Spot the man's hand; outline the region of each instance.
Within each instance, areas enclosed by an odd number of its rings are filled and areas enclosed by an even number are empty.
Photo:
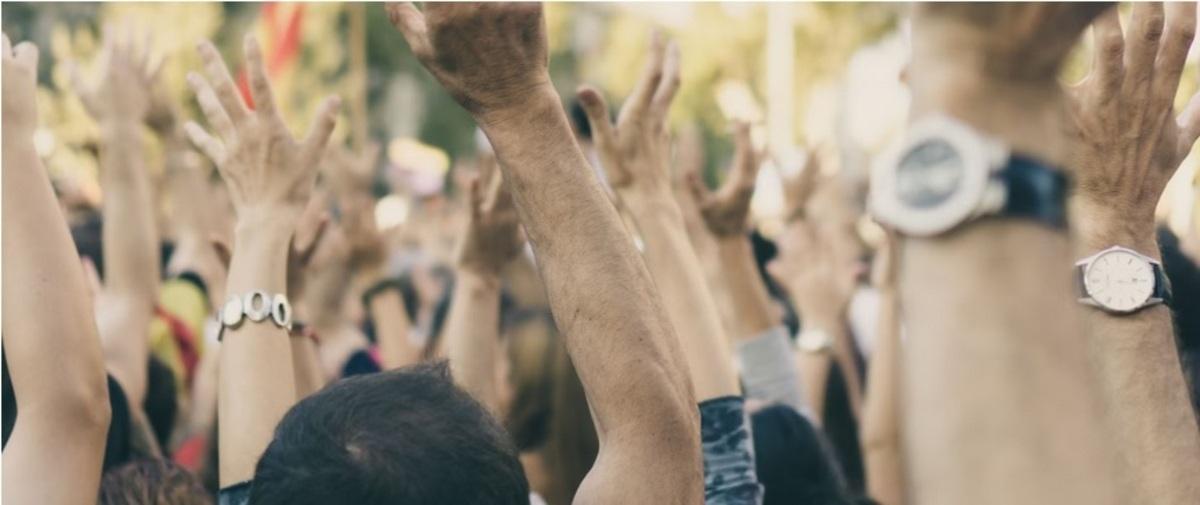
[[[240,224],[263,225],[264,211],[284,220],[271,224],[294,227],[309,201],[316,177],[318,164],[335,122],[341,99],[329,96],[322,104],[306,138],[298,142],[288,130],[277,110],[264,70],[261,51],[255,38],[246,37],[245,48],[251,91],[256,109],[248,109],[238,94],[223,59],[211,43],[205,40],[198,47],[209,79],[189,72],[188,80],[207,119],[217,135],[211,135],[194,122],[188,122],[185,127],[193,142],[213,160],[227,184]]]
[[[498,274],[501,269],[519,255],[525,245],[517,212],[510,194],[505,187],[496,159],[492,155],[481,154],[480,161],[481,167],[479,177],[472,181],[468,189],[468,203],[469,211],[466,232],[459,243],[456,261],[459,267],[490,277]]]
[[[76,65],[71,68],[72,84],[89,114],[99,122],[126,122],[139,123],[146,119],[151,109],[150,92],[161,68],[161,59],[156,63],[150,62],[148,37],[136,40],[132,30],[126,29],[118,33],[114,27],[105,27],[103,49],[101,55],[102,69],[99,78],[90,84],[85,81]]]
[[[37,102],[36,98],[38,49],[33,43],[23,42],[14,48],[5,34],[3,40],[3,85],[2,90],[3,102],[3,123],[6,136],[10,135],[30,138],[37,125]]]
[[[1109,10],[1092,24],[1096,51],[1092,71],[1084,81],[1071,89],[1070,130],[1078,142],[1075,163],[1076,191],[1073,216],[1086,245],[1101,249],[1115,243],[1141,248],[1144,253],[1155,248],[1154,209],[1168,181],[1200,135],[1200,95],[1194,96],[1185,111],[1176,118],[1173,103],[1196,27],[1196,5],[1192,3],[1168,3],[1165,30],[1163,5],[1156,3],[1135,4],[1129,36],[1123,38],[1118,10]]]
[[[601,94],[591,86],[584,86],[577,93],[588,117],[596,149],[611,185],[625,205],[635,206],[647,203],[671,200],[671,188],[668,167],[670,148],[667,127],[667,117],[670,105],[680,85],[680,57],[678,47],[673,43],[667,46],[657,31],[653,37],[648,61],[636,88],[623,106],[614,125],[610,119],[607,105]]]
[[[328,182],[331,188],[340,200],[360,195],[370,196],[375,179],[375,172],[376,162],[382,147],[376,142],[371,142],[363,151],[356,153],[342,146],[331,146],[326,149],[325,158],[322,163],[324,180]]]
[[[761,153],[755,150],[752,142],[749,124],[740,122],[735,125],[735,151],[733,165],[725,182],[717,192],[711,193],[706,186],[699,171],[687,173],[688,183],[706,224],[711,232],[719,237],[734,236],[741,236],[747,231],[747,227],[751,200],[753,196],[758,171],[762,163]]]
[[[496,3],[426,3],[423,14],[411,2],[389,3],[386,8],[391,22],[403,35],[416,57],[455,99],[469,112],[485,123],[504,121],[508,111],[518,110],[529,97],[539,96],[551,87],[547,65],[547,50],[542,7],[537,2],[508,4]]]
[[[790,224],[779,241],[779,257],[768,264],[768,273],[788,291],[801,317],[807,321],[833,324],[842,321],[856,286],[857,270],[854,262],[838,256],[827,238],[820,234],[814,225],[804,220],[797,220]]]

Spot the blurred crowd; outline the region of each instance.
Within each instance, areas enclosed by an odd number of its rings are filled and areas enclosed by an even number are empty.
[[[667,119],[681,82],[679,46],[654,32],[636,85],[627,97],[607,96],[589,84],[561,97],[549,79],[544,12],[539,3],[395,3],[383,10],[419,62],[477,122],[478,153],[453,165],[443,191],[387,190],[416,195],[400,224],[377,221],[379,187],[406,183],[381,173],[379,142],[331,143],[343,97],[322,100],[305,131],[291,131],[280,112],[259,41],[247,34],[241,54],[223,54],[208,40],[196,45],[202,64],[186,76],[200,115],[162,91],[160,54],[135,27],[107,27],[95,75],[72,71],[70,85],[98,126],[101,199],[97,206],[52,183],[36,148],[38,46],[3,38],[3,498],[19,504],[530,504],[605,503],[814,504],[1194,504],[1200,497],[1200,236],[1177,236],[1156,221],[1155,205],[1200,134],[1200,97],[1177,106],[1175,97],[1197,26],[1195,3],[1137,3],[1124,19],[1111,4],[917,4],[911,7],[911,60],[897,79],[912,91],[910,126],[895,147],[877,157],[865,186],[821,168],[839,163],[837,146],[813,145],[799,161],[782,160],[749,122],[729,121],[734,152],[715,181],[705,177],[705,139],[692,128],[673,132]],[[765,234],[750,212],[761,170],[778,170],[786,205],[783,232]],[[1063,62],[1082,37],[1091,37],[1095,53],[1086,78],[1068,85],[1058,80]]]

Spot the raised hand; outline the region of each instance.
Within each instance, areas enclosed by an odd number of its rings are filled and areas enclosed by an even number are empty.
[[[855,288],[857,273],[853,263],[839,256],[828,240],[824,240],[814,225],[805,221],[795,221],[788,226],[779,242],[779,257],[768,264],[768,272],[787,290],[801,315],[805,319],[832,323],[843,318]]]
[[[803,218],[806,206],[816,187],[820,168],[820,161],[817,152],[809,149],[805,154],[804,162],[799,171],[795,174],[783,177],[783,188],[786,207],[785,216],[788,221]]]
[[[2,91],[3,101],[3,123],[6,135],[23,136],[32,136],[38,120],[36,95],[38,50],[32,43],[24,42],[13,48],[8,38],[4,34],[2,51],[3,85]]]
[[[1165,28],[1163,4],[1139,3],[1134,6],[1128,37],[1123,37],[1118,11],[1113,8],[1093,23],[1095,53],[1091,74],[1071,90],[1070,130],[1078,142],[1074,165],[1076,184],[1074,216],[1085,240],[1098,247],[1105,241],[1121,241],[1130,246],[1154,246],[1154,210],[1167,182],[1190,151],[1200,133],[1200,94],[1193,96],[1186,109],[1177,118],[1174,111],[1174,100],[1196,27],[1196,5],[1192,3],[1167,3]]]
[[[77,65],[71,66],[71,82],[89,114],[99,122],[114,121],[140,122],[147,119],[152,107],[151,93],[161,69],[162,59],[151,62],[148,31],[139,36],[127,27],[119,31],[110,25],[104,29],[104,39],[101,57],[101,74],[91,83],[86,82]],[[156,115],[161,115],[162,111],[156,111]]]
[[[718,191],[710,193],[699,172],[694,171],[687,174],[688,183],[706,224],[711,232],[718,236],[739,236],[747,232],[747,227],[751,200],[754,192],[757,174],[762,162],[761,153],[755,150],[752,142],[749,124],[740,122],[735,127],[735,151],[733,165],[726,180]]]
[[[614,125],[609,116],[608,108],[601,94],[590,86],[581,87],[578,96],[587,114],[596,148],[611,185],[625,205],[634,205],[669,198],[671,188],[668,167],[670,148],[667,127],[667,117],[670,105],[680,85],[680,56],[678,48],[674,43],[667,45],[657,31],[653,36],[648,60],[636,88],[624,104]]]
[[[339,198],[346,198],[359,195],[369,195],[375,180],[375,172],[376,162],[382,147],[376,142],[371,142],[364,150],[356,153],[342,146],[331,146],[327,147],[322,165],[323,169],[322,174],[323,179],[329,182],[330,186]]]
[[[469,212],[466,232],[458,246],[456,261],[459,267],[476,273],[494,276],[506,265],[518,256],[524,247],[524,241],[517,212],[511,195],[505,187],[496,158],[487,154],[480,154],[480,174],[468,187],[468,200]]]
[[[427,3],[423,13],[410,2],[388,4],[386,8],[391,22],[403,35],[416,57],[455,99],[469,112],[488,123],[503,119],[504,111],[520,107],[526,98],[551,89],[547,65],[547,50],[542,7],[540,3]]]
[[[288,130],[275,106],[270,85],[266,78],[261,51],[256,40],[248,36],[245,40],[244,49],[255,110],[249,109],[239,96],[225,63],[211,42],[203,41],[198,47],[208,78],[190,72],[187,80],[196,94],[202,110],[217,135],[212,135],[193,122],[187,122],[185,128],[192,141],[213,160],[227,185],[240,222],[268,217],[259,214],[270,212],[274,216],[283,218],[285,226],[294,226],[308,203],[312,192],[320,159],[334,126],[340,102],[338,97],[330,97],[323,101],[306,137],[298,141]]]

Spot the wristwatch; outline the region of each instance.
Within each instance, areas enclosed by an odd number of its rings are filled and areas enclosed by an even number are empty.
[[[221,329],[217,339],[222,340],[225,328],[237,328],[246,320],[253,322],[263,322],[270,318],[277,327],[290,331],[292,327],[292,310],[286,296],[281,294],[269,295],[264,291],[253,291],[240,295],[231,295],[222,308],[220,314]]]
[[[1170,305],[1171,295],[1170,285],[1160,262],[1131,249],[1120,246],[1113,246],[1077,262],[1075,266],[1076,287],[1079,293],[1079,302],[1114,314],[1129,314],[1160,303]]]
[[[1064,229],[1068,180],[1062,171],[1029,157],[1014,153],[1000,140],[983,135],[960,121],[944,116],[930,116],[915,123],[903,140],[879,157],[872,171],[869,208],[876,219],[904,234],[915,236],[932,236],[946,232],[965,222],[985,216],[999,216],[1029,219],[1057,229]]]
[[[803,330],[797,337],[797,345],[800,350],[806,353],[813,354],[820,354],[825,353],[831,350],[833,346],[833,339],[828,333],[821,329],[817,328]]]

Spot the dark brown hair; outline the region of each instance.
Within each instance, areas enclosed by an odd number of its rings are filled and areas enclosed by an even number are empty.
[[[180,466],[168,460],[158,459],[139,459],[113,469],[105,474],[101,483],[98,504],[103,505],[211,505],[213,501],[196,476]]]

